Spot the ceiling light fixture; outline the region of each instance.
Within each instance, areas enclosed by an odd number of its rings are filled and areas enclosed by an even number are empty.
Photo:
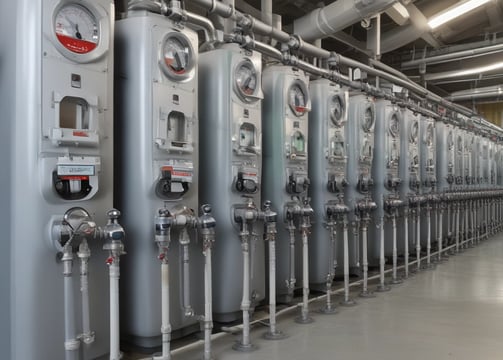
[[[499,62],[488,65],[474,68],[462,70],[457,70],[438,73],[433,73],[425,74],[425,80],[431,81],[432,80],[444,79],[460,77],[466,76],[468,75],[479,74],[500,69],[503,69],[503,62]]]
[[[428,22],[430,28],[434,29],[454,19],[475,9],[492,0],[468,0],[457,4],[450,7],[433,16]]]

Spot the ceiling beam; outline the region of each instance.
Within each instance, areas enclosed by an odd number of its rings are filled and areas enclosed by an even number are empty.
[[[339,31],[330,36],[329,37],[342,43],[353,48],[354,49],[368,56],[372,55],[371,54],[371,50],[370,52],[366,47],[366,43],[358,40],[344,32],[345,31]]]

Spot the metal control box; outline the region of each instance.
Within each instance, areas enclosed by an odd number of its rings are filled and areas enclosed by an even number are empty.
[[[329,267],[333,266],[342,269],[342,262],[336,261],[341,265],[329,264],[330,259],[336,259],[342,253],[331,247],[331,235],[327,223],[335,214],[329,213],[344,200],[344,188],[347,183],[346,169],[347,155],[346,151],[348,146],[347,137],[347,117],[348,91],[325,79],[311,81],[309,88],[313,107],[309,115],[309,131],[310,137],[318,141],[309,141],[309,176],[311,180],[309,192],[315,216],[312,226],[312,239],[310,251],[310,279],[311,287],[325,286]],[[336,248],[341,242],[342,225],[336,223]],[[334,251],[331,258],[329,252]]]
[[[374,153],[372,167],[372,177],[374,184],[372,190],[372,195],[377,207],[373,214],[374,224],[379,224],[382,219],[384,219],[385,233],[385,254],[390,255],[392,251],[392,231],[391,222],[386,220],[391,211],[398,210],[387,206],[394,200],[399,200],[399,189],[401,182],[399,171],[399,167],[401,152],[400,129],[403,125],[403,116],[404,110],[393,104],[387,100],[376,100],[376,119],[374,141]],[[372,231],[370,235],[369,250],[369,259],[371,263],[379,259],[380,247],[380,231]]]
[[[289,242],[289,232],[287,228],[287,208],[296,204],[301,204],[302,199],[308,196],[309,179],[308,174],[308,112],[311,106],[310,94],[308,90],[309,78],[301,71],[291,67],[279,65],[271,65],[264,69],[263,78],[264,99],[262,112],[263,136],[263,184],[262,195],[264,199],[270,200],[280,216],[278,217],[277,252],[277,269],[276,274],[278,298],[282,298],[289,293],[289,286],[301,287],[301,282],[289,285],[290,271]],[[296,278],[301,280],[301,251],[297,251],[295,260]]]
[[[360,254],[359,219],[358,212],[359,204],[371,200],[371,194],[373,182],[372,175],[372,165],[374,154],[374,132],[376,117],[375,100],[371,97],[358,93],[350,94],[348,112],[348,121],[347,125],[348,131],[347,146],[347,179],[348,183],[344,194],[345,202],[349,209],[348,217],[349,231],[349,261],[350,271],[358,274],[360,266]],[[371,223],[370,230],[374,226]]]
[[[77,206],[84,208],[98,225],[105,225],[107,218],[106,213],[113,205],[113,32],[114,2],[103,0],[72,1],[48,0],[33,1],[21,0],[8,5],[1,4],[2,33],[16,32],[15,36],[2,36],[0,55],[2,59],[1,106],[7,116],[3,121],[8,129],[2,142],[2,152],[8,159],[3,163],[5,174],[2,178],[2,213],[7,222],[2,251],[8,258],[2,261],[2,274],[10,279],[10,286],[3,288],[1,304],[9,316],[2,318],[1,332],[10,342],[2,346],[3,358],[16,360],[35,359],[63,359],[65,355],[65,297],[69,303],[72,294],[74,298],[72,305],[76,308],[74,325],[77,331],[82,331],[78,251],[73,248],[74,264],[72,275],[73,288],[64,292],[64,271],[60,253],[62,245],[53,229],[62,223],[64,214],[70,209]],[[108,353],[109,339],[109,297],[108,274],[102,242],[89,240],[91,255],[88,266],[90,325],[95,334],[94,342],[87,344],[78,339],[72,339],[79,348],[82,359],[94,359]],[[10,183],[5,187],[4,178]],[[14,66],[5,69],[4,64]],[[10,299],[4,302],[4,296]]]
[[[226,44],[214,50],[199,54],[199,80],[200,158],[201,181],[199,183],[200,199],[202,203],[211,203],[212,211],[218,225],[216,229],[216,243],[213,253],[213,310],[215,320],[222,322],[235,321],[241,317],[240,309],[242,296],[243,272],[241,244],[239,234],[239,226],[234,219],[234,211],[237,206],[242,206],[250,198],[257,207],[261,208],[262,148],[262,91],[261,87],[262,71],[262,62],[260,54],[242,49],[237,44]],[[264,243],[261,236],[262,229],[256,221],[253,226],[251,245],[251,274],[250,295],[255,305],[265,297],[265,276]]]
[[[199,151],[197,72],[198,38],[194,31],[157,14],[140,11],[130,11],[127,18],[116,22],[116,116],[119,120],[115,132],[118,139],[116,149],[117,156],[115,202],[123,212],[123,223],[128,232],[125,244],[128,254],[123,260],[122,281],[121,325],[125,340],[137,346],[148,348],[160,345],[161,313],[161,274],[155,237],[154,221],[159,209],[165,207],[174,215],[179,213],[196,214],[198,209]],[[198,320],[192,316],[185,316],[182,306],[182,258],[182,242],[189,241],[190,265],[190,292],[196,314],[202,314],[204,285],[203,278],[204,259],[194,230],[186,231],[172,232],[171,243],[168,254],[170,266],[170,320],[174,336],[179,336],[199,329]]]

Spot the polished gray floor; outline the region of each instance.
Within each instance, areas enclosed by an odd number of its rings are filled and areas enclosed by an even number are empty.
[[[305,325],[296,324],[293,319],[297,314],[296,310],[279,317],[279,328],[288,334],[289,338],[278,341],[262,340],[261,335],[267,328],[257,323],[252,330],[252,340],[260,349],[250,353],[239,353],[230,348],[240,335],[225,334],[214,341],[214,358],[222,360],[275,359],[287,360],[324,359],[364,360],[373,359],[421,360],[428,359],[503,359],[503,236],[498,236],[460,254],[437,266],[435,270],[425,270],[387,292],[378,294],[376,298],[366,299],[357,299],[358,303],[356,307],[339,307],[336,315],[324,315],[313,312],[314,323]],[[173,354],[173,359],[201,359],[202,345],[191,349],[178,349]],[[322,306],[321,301],[310,305],[313,310]]]

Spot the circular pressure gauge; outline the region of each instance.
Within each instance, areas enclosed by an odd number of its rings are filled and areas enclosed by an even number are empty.
[[[307,91],[301,82],[295,82],[290,88],[288,94],[288,101],[291,109],[295,115],[299,117],[305,114],[308,109],[307,105],[308,99]]]
[[[330,103],[330,110],[329,108],[330,116],[332,121],[335,126],[339,127],[343,124],[342,123],[345,107],[344,101],[342,97],[340,96],[336,95],[331,98]]]
[[[410,141],[410,142],[415,143],[417,140],[418,135],[419,131],[419,125],[417,120],[411,124]]]
[[[428,124],[426,131],[425,139],[425,143],[429,146],[430,146],[433,144],[434,132],[434,128],[433,124]]]
[[[454,142],[453,135],[452,131],[448,133],[447,140],[447,145],[449,150],[453,150],[452,149],[454,145]]]
[[[193,68],[195,63],[193,50],[189,40],[182,33],[173,32],[166,35],[162,42],[161,49],[161,54],[160,65],[165,75],[175,80],[181,80],[187,78]]]
[[[87,54],[96,49],[100,41],[100,24],[96,16],[87,8],[81,5],[74,3],[68,3],[59,7],[54,16],[54,31],[57,39],[62,46],[67,50],[76,54]]]
[[[367,106],[365,110],[364,115],[362,121],[362,127],[365,132],[369,132],[371,129],[374,123],[374,116],[375,116],[373,108],[371,106]]]
[[[255,94],[258,84],[257,73],[252,63],[249,60],[245,60],[239,63],[235,71],[235,82],[240,96],[245,99],[250,101],[249,97]]]
[[[397,113],[393,113],[391,116],[389,126],[389,131],[391,136],[395,138],[396,137],[399,135],[400,126],[399,122],[399,118]]]

